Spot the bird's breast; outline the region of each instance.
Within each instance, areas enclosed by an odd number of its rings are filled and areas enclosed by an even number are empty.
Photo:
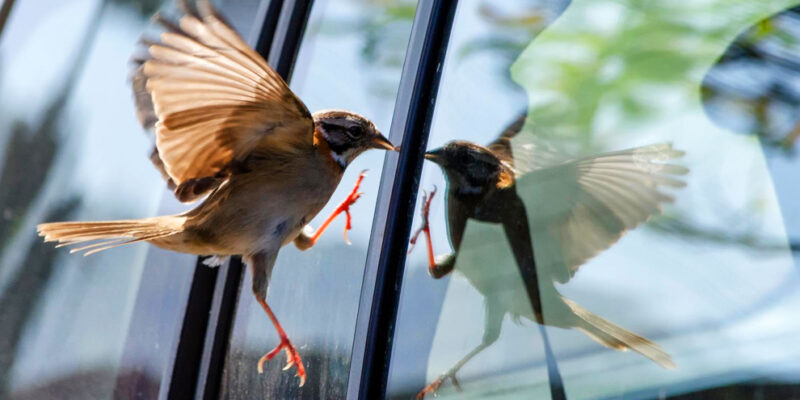
[[[249,254],[266,249],[277,248],[290,242],[302,229],[326,204],[338,185],[341,174],[331,173],[321,169],[319,160],[313,156],[290,160],[281,160],[280,164],[271,165],[267,162],[248,173],[233,176],[226,186],[213,194],[199,207],[205,207],[202,218],[194,222],[197,228],[214,241],[208,245],[219,250],[214,254]]]

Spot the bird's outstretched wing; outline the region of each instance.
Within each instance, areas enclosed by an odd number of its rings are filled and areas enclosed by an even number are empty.
[[[181,201],[191,201],[222,182],[232,162],[239,161],[254,153],[281,154],[291,155],[307,151],[313,146],[313,118],[304,104],[298,99],[279,75],[221,18],[207,1],[200,1],[196,10],[184,5],[185,15],[175,24],[161,17],[155,17],[167,30],[160,35],[160,42],[144,41],[148,48],[148,54],[134,73],[133,83],[140,119],[145,127],[155,121],[156,146],[166,174],[177,185],[176,193]]]
[[[626,231],[634,228],[654,215],[660,213],[662,205],[674,199],[661,190],[665,187],[684,187],[685,183],[680,177],[688,172],[687,168],[668,162],[682,156],[683,152],[673,149],[672,144],[657,144],[583,158],[536,170],[519,177],[516,182],[517,193],[525,204],[529,218],[538,270],[550,274],[553,280],[567,282],[586,261],[615,243]]]

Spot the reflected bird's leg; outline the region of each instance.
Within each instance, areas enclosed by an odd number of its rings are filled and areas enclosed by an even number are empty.
[[[452,382],[457,391],[463,391],[455,374],[469,361],[485,349],[495,343],[499,337],[505,312],[502,308],[502,306],[491,298],[487,298],[485,305],[485,321],[483,338],[481,343],[457,362],[446,372],[440,376],[434,381],[419,392],[415,398],[422,399],[429,393],[435,394],[441,385],[449,378]]]
[[[429,273],[433,278],[438,279],[446,275],[452,271],[455,263],[457,250],[460,244],[461,235],[466,222],[466,218],[456,217],[449,216],[450,234],[455,251],[443,258],[438,262],[435,260],[430,232],[429,219],[429,212],[432,201],[437,191],[436,185],[430,193],[423,191],[423,202],[421,206],[422,225],[412,236],[408,253],[412,252],[421,233],[425,234],[428,259],[429,269]],[[457,208],[449,206],[449,213]]]
[[[299,386],[303,386],[306,379],[306,372],[301,358],[297,350],[282,327],[274,313],[265,300],[270,277],[278,251],[271,251],[269,252],[260,252],[245,258],[246,263],[250,266],[251,271],[253,275],[253,284],[252,289],[257,300],[273,324],[281,342],[272,350],[261,357],[258,362],[257,367],[259,374],[263,373],[263,366],[265,362],[273,359],[282,349],[286,351],[287,363],[283,370],[286,370],[294,366],[297,370],[296,376],[300,377],[300,382]]]
[[[346,233],[352,228],[351,221],[350,206],[356,202],[363,193],[358,191],[361,183],[366,175],[367,170],[363,170],[359,175],[352,191],[345,199],[322,224],[316,232],[311,237],[309,232],[302,232],[294,241],[295,245],[301,250],[305,250],[313,246],[322,234],[337,216],[343,212],[346,214],[346,223],[343,234],[345,242],[349,245],[351,244]]]
[[[433,255],[433,244],[431,241],[431,231],[429,221],[429,217],[431,206],[431,202],[436,194],[436,185],[430,193],[422,191],[422,207],[420,207],[420,213],[422,217],[422,224],[411,237],[408,250],[409,255],[413,250],[421,233],[425,233],[425,243],[428,249],[428,273],[433,277],[438,279],[446,275],[452,271],[456,260],[456,253],[450,254],[441,261],[437,263]],[[459,241],[454,246],[458,246]],[[460,237],[461,235],[452,235]]]
[[[429,212],[431,203],[435,195],[437,190],[436,186],[434,186],[433,190],[429,193],[423,190],[423,203],[421,209],[422,224],[412,236],[410,242],[410,246],[408,251],[409,255],[413,250],[420,234],[424,233],[426,241],[429,267],[430,271],[435,270],[437,266],[435,261],[430,233],[429,220]]]

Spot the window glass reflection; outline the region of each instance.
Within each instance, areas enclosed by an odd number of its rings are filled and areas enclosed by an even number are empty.
[[[795,230],[797,166],[794,159],[793,55],[796,20],[791,11],[776,16],[794,2],[744,3],[730,1],[657,3],[633,1],[514,2],[502,7],[477,0],[459,3],[429,141],[431,147],[420,184],[432,204],[428,215],[435,253],[450,256],[436,259],[430,277],[425,249],[419,247],[409,256],[395,341],[390,388],[392,398],[409,398],[448,372],[458,371],[455,382],[446,375],[435,393],[446,398],[550,397],[558,375],[568,398],[661,398],[691,391],[711,395],[788,393],[796,379],[796,341],[797,277],[790,238]],[[431,188],[440,188],[431,200]]]
[[[343,217],[338,218],[312,249],[302,253],[291,245],[283,248],[278,256],[270,284],[267,300],[303,358],[307,375],[305,386],[298,388],[298,378],[281,370],[285,362],[283,353],[264,365],[264,373],[259,375],[256,369],[258,359],[278,343],[278,338],[263,311],[252,298],[250,274],[246,273],[241,289],[224,375],[221,396],[225,398],[343,398],[346,392],[352,343],[367,247],[384,152],[372,151],[359,156],[347,169],[339,187],[328,204],[310,224],[316,228],[351,191],[360,171],[367,169],[367,175],[361,186],[364,195],[351,208],[353,229],[347,233],[352,245],[346,245],[341,234],[345,221]],[[290,83],[291,88],[312,112],[334,108],[354,111],[372,120],[380,131],[388,132],[416,3],[411,1],[394,1],[333,0],[315,2]]]
[[[76,219],[87,220],[133,218],[157,214],[165,185],[147,159],[152,145],[136,121],[128,77],[128,61],[137,40],[160,1],[78,1],[61,3],[26,1],[14,1],[10,17],[0,37],[1,144],[4,150],[0,158],[0,321],[0,397],[12,399],[99,399],[115,397],[114,391],[127,382],[137,382],[138,393],[157,393],[167,359],[149,358],[141,352],[136,360],[126,360],[125,346],[142,326],[130,325],[146,261],[155,261],[147,246],[132,246],[86,258],[76,257],[36,239],[35,225],[43,221]],[[165,282],[158,307],[149,308],[158,319],[151,329],[175,329],[181,319],[175,296],[185,292],[180,281]],[[194,266],[194,257],[177,258],[168,267]],[[163,342],[149,342],[142,348],[169,347],[171,335],[165,335]]]

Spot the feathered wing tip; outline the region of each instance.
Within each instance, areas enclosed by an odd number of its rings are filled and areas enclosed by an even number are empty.
[[[154,133],[156,124],[159,120],[152,97],[151,92],[147,87],[149,78],[145,71],[145,64],[152,59],[148,49],[153,46],[162,46],[160,39],[143,36],[138,41],[139,47],[131,58],[132,69],[129,78],[133,91],[137,118],[144,129]],[[200,185],[194,182],[179,191],[173,179],[168,173],[164,162],[155,144],[149,158],[153,165],[160,173],[166,182],[169,189],[175,191],[176,197],[183,202],[193,201],[207,193],[194,194]],[[197,19],[202,19],[204,15],[212,15],[224,23],[223,19],[208,2],[201,2],[197,4],[183,0],[179,0],[177,6],[182,13]],[[178,22],[174,22],[159,12],[152,17],[152,22],[156,23],[166,32],[184,34]],[[206,184],[207,179],[200,184]],[[202,16],[199,10],[203,10]]]
[[[669,354],[659,345],[643,337],[629,331],[606,320],[587,310],[573,301],[562,297],[563,300],[578,318],[578,326],[575,328],[580,330],[604,346],[621,351],[632,350],[651,360],[663,368],[668,369],[675,369],[676,365]]]
[[[674,162],[684,155],[683,151],[674,149],[671,143],[661,143],[605,153],[571,161],[531,174],[538,179],[560,188],[567,188],[570,195],[548,200],[553,204],[564,205],[556,207],[555,217],[549,218],[551,230],[563,246],[561,255],[567,271],[554,270],[554,279],[562,283],[570,279],[585,262],[616,243],[624,234],[662,212],[663,206],[674,201],[674,197],[670,189],[679,189],[686,186],[684,175],[689,174],[689,169]],[[530,185],[542,185],[530,178],[526,181]]]
[[[137,119],[145,130],[149,131],[153,130],[158,120],[150,94],[147,90],[146,86],[147,82],[147,78],[144,74],[143,64],[146,60],[137,59],[132,61],[136,63],[130,78],[133,93]]]
[[[283,80],[256,51],[252,49],[207,1],[178,1],[181,16],[173,19],[159,13],[152,19],[163,31],[154,39],[143,38],[140,43],[147,53],[133,57],[135,68],[132,80],[140,120],[145,128],[154,129],[156,135],[157,157],[153,157],[155,166],[168,176],[177,188],[176,194],[181,201],[193,201],[212,190],[228,178],[216,176],[233,161],[244,158],[258,147],[290,152],[304,151],[312,145],[313,121],[306,107],[291,91]],[[190,180],[198,180],[183,188],[179,187]]]
[[[143,241],[149,241],[178,233],[181,231],[183,219],[179,217],[157,217],[134,220],[105,221],[93,222],[65,222],[45,223],[37,225],[37,233],[44,238],[45,242],[57,242],[56,247],[72,246],[80,243],[84,246],[72,248],[69,253],[82,252],[87,256],[110,248]]]

